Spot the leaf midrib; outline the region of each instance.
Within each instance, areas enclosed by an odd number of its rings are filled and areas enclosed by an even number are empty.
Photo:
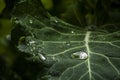
[[[88,60],[87,61],[88,67],[89,79],[91,80],[92,78],[91,70],[90,61],[90,54],[89,41],[90,36],[91,32],[89,30],[87,33],[86,31],[85,41],[86,51],[88,55]]]

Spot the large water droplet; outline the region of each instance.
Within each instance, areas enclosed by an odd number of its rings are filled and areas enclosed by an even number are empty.
[[[28,21],[32,24],[34,22],[31,20]]]
[[[38,54],[40,59],[44,61],[45,60],[47,59],[41,54]]]
[[[87,59],[88,58],[88,54],[85,52],[84,52],[78,51],[80,52],[76,52],[72,54],[72,58],[83,59]]]

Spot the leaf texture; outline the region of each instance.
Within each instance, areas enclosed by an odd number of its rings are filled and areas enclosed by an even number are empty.
[[[43,79],[47,78],[47,80],[119,80],[120,74],[120,31],[109,33],[104,30],[102,31],[91,31],[87,29],[81,29],[80,27],[69,24],[55,17],[44,17],[40,15],[39,17],[32,14],[26,13],[23,14],[25,15],[20,16],[20,14],[16,16],[12,17],[18,19],[14,21],[16,23],[17,20],[17,24],[15,28],[13,29],[12,34],[12,41],[19,51],[20,52],[25,53],[30,55],[29,59],[35,59],[48,66],[44,68],[47,68],[46,75],[40,78]],[[83,51],[86,55],[87,53],[87,58],[83,59],[80,58],[79,55]],[[74,55],[77,51],[78,55]]]

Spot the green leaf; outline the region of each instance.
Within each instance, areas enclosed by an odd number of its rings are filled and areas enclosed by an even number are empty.
[[[16,27],[14,28],[12,32],[12,37],[11,35],[13,45],[15,45],[19,52],[22,52],[27,59],[31,59],[35,61],[38,61],[43,64],[47,66],[43,68],[47,70],[42,74],[46,74],[39,79],[43,80],[45,79],[50,80],[115,80],[120,79],[120,31],[115,31],[111,33],[108,33],[108,31],[104,30],[103,31],[99,30],[89,30],[90,26],[85,29],[81,29],[80,27],[69,24],[55,17],[49,16],[47,15],[42,6],[37,6],[39,10],[38,13],[37,13],[32,10],[36,10],[36,6],[34,5],[33,8],[30,8],[33,12],[25,11],[24,8],[21,12],[21,7],[23,7],[24,6],[26,2],[22,3],[17,6],[22,6],[20,7],[16,7],[13,18],[17,19],[18,20],[12,21],[16,23]],[[33,0],[33,3],[32,0],[28,0],[29,3],[27,4],[28,9],[32,4],[35,4]],[[40,14],[42,10],[44,14],[46,15]],[[18,14],[20,15],[15,15]]]
[[[24,18],[20,19],[20,24],[25,27],[22,27],[24,32],[29,32],[30,35],[25,34],[25,38],[22,39],[21,40],[22,35],[20,38],[20,42],[18,46],[17,46],[20,51],[23,52],[34,55],[33,56],[39,56],[41,62],[42,60],[44,64],[48,66],[52,64],[48,71],[49,71],[48,75],[50,75],[50,78],[54,80],[53,78],[61,80],[67,80],[65,79],[72,80],[80,80],[78,79],[84,80],[88,79],[89,80],[99,80],[103,79],[104,80],[108,80],[116,78],[118,75],[119,77],[120,66],[119,62],[120,58],[119,51],[120,53],[120,44],[119,46],[120,40],[119,42],[120,36],[120,32],[115,32],[110,34],[101,32],[81,31],[77,29],[72,28],[70,25],[64,23],[64,24],[56,18],[53,19],[58,21],[57,22],[57,23],[54,21],[48,21],[52,24],[45,24],[41,21],[39,21],[33,17],[27,16]],[[84,60],[82,60],[78,58],[72,58],[73,53],[78,52],[80,51],[82,52],[86,52],[88,56],[88,58]],[[33,23],[30,23],[29,20],[33,20]],[[35,25],[40,25],[36,27]],[[58,24],[57,25],[57,26],[54,25]],[[113,74],[108,74],[111,73]],[[43,55],[43,59],[42,57]]]
[[[42,21],[37,21],[39,20],[32,18],[33,22],[32,24],[27,21],[28,20],[32,20],[27,17],[28,18],[24,18],[21,20],[21,25],[25,26],[20,28],[22,29],[23,28],[25,29],[22,31],[29,32],[30,35],[26,35],[25,33],[25,38],[21,39],[20,40],[19,38],[20,42],[17,46],[17,47],[19,50],[20,51],[32,55],[33,59],[36,57],[37,59],[38,60],[48,66],[50,66],[48,69],[48,74],[46,75],[50,75],[49,79],[56,80],[82,80],[112,80],[119,76],[120,74],[120,63],[119,65],[120,58],[120,54],[119,56],[120,50],[120,31],[116,32],[110,34],[101,32],[83,31],[81,31],[77,29],[75,29],[68,25],[62,24],[62,22],[58,20],[57,19],[58,23],[54,22],[53,23],[48,25],[43,23]],[[82,52],[84,52],[88,55],[87,59],[80,59],[80,58],[78,54],[76,59],[76,57],[72,57],[77,51],[79,55]],[[40,26],[39,27],[35,27],[36,24]],[[57,24],[57,26],[54,25]],[[41,25],[42,27],[42,28],[40,27]],[[21,35],[20,39],[22,37]]]

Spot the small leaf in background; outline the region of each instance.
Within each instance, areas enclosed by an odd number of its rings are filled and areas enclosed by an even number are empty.
[[[53,0],[41,0],[42,4],[43,4],[45,9],[50,10],[53,8]]]

